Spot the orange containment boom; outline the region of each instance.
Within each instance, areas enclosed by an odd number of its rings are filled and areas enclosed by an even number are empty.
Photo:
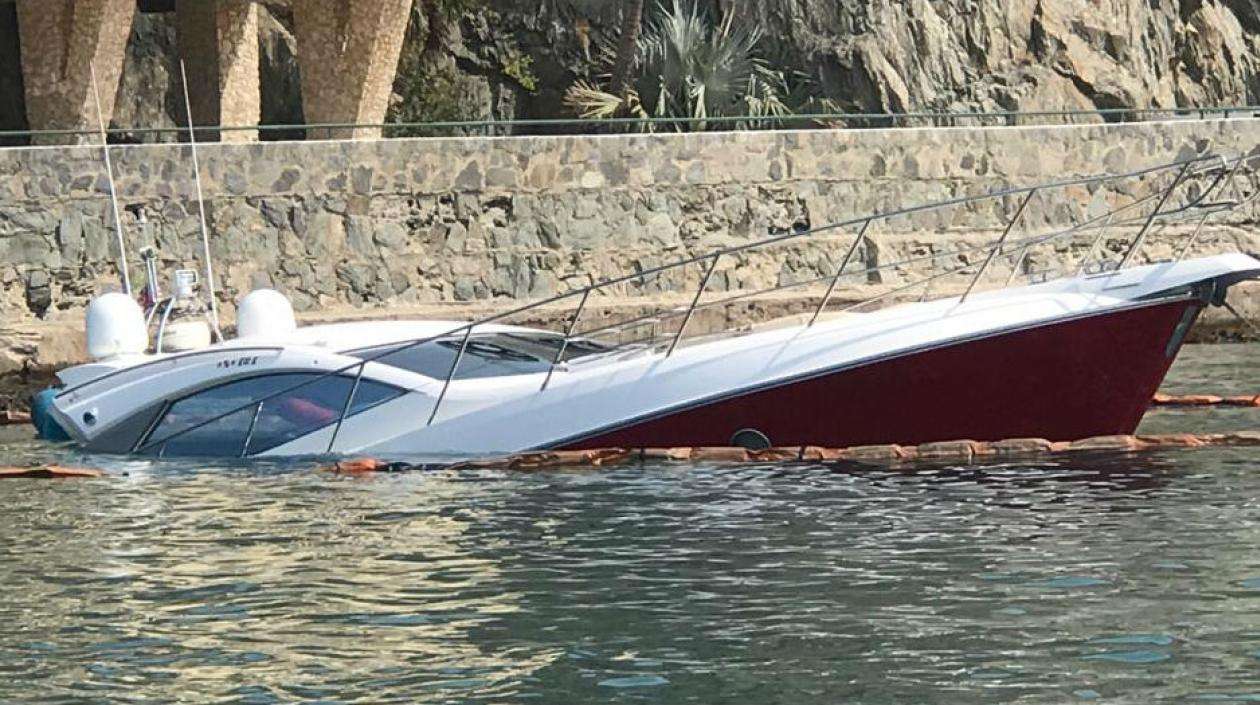
[[[815,446],[770,448],[762,450],[751,450],[740,447],[611,448],[531,452],[503,457],[462,462],[444,466],[449,469],[471,469],[475,468],[532,471],[559,468],[592,468],[618,466],[649,460],[700,463],[743,463],[844,461],[875,464],[900,464],[912,462],[969,462],[991,459],[1007,459],[1092,451],[1130,451],[1217,446],[1260,446],[1260,430],[1213,434],[1154,434],[1099,436],[1068,442],[1055,442],[1038,438],[1022,438],[988,442],[961,440],[928,443],[915,446],[879,445],[833,448]],[[415,467],[404,463],[393,463],[367,458],[339,462],[320,469],[346,474],[358,474],[385,471],[397,472]]]
[[[322,468],[340,474],[354,475],[361,474],[383,472],[397,472],[410,469],[414,466],[407,463],[396,462],[392,463],[373,458],[357,458],[344,460]]]
[[[1246,407],[1260,407],[1260,394],[1253,396],[1242,395],[1238,396],[1192,395],[1169,395],[1160,393],[1155,395],[1152,401],[1152,406],[1223,406]]]
[[[28,424],[31,423],[31,415],[27,412],[9,409],[7,410],[0,410],[0,426]]]
[[[0,467],[0,479],[16,479],[37,478],[44,479],[75,478],[91,478],[104,476],[103,472],[95,469],[67,467],[55,465],[40,465],[27,467]]]

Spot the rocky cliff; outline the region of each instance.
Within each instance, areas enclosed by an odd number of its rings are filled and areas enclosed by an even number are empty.
[[[844,3],[825,0],[752,0],[734,9],[768,29],[767,39],[792,67],[807,73],[823,94],[847,109],[867,112],[933,110],[1039,110],[1073,108],[1162,107],[1254,103],[1260,59],[1260,3],[1249,0],[871,0]]]
[[[813,98],[811,106],[861,112],[1038,110],[1236,105],[1260,102],[1260,0],[743,0],[701,0],[716,14],[734,13],[737,19],[765,29],[759,53],[790,76],[799,97]],[[599,75],[598,46],[616,40],[623,2],[588,0],[421,0],[409,32],[397,88],[401,102],[392,115],[412,119],[543,118],[569,116],[559,98],[575,79]],[[176,94],[173,17],[169,12],[138,12],[114,122],[116,127],[173,126],[182,118]],[[299,84],[287,2],[267,1],[261,25],[263,121],[271,124],[301,122]],[[425,9],[432,2],[461,9],[442,30],[434,32]],[[20,83],[0,83],[6,107],[20,103]],[[23,128],[20,111],[0,110],[6,128]],[[419,82],[415,76],[420,55],[428,69]],[[661,10],[649,1],[648,16]]]
[[[848,112],[966,111],[1092,109],[1236,105],[1260,102],[1260,2],[1249,0],[744,0],[708,0],[715,14],[734,13],[737,20],[764,28],[761,55],[794,78],[799,93]],[[497,117],[555,117],[564,113],[558,98],[574,80],[600,71],[589,59],[590,47],[615,40],[619,25],[619,3],[578,0],[485,0],[466,16],[445,47],[466,79],[483,85],[487,97],[509,86],[515,100],[482,104],[480,113]],[[533,91],[503,80],[501,69],[516,50],[529,57],[538,83]],[[648,3],[649,16],[661,10]]]

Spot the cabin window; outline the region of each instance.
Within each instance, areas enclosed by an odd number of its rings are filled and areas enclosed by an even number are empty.
[[[314,373],[288,373],[241,379],[204,390],[173,403],[142,446],[147,453],[168,456],[229,456],[250,455],[266,451],[336,422],[354,385],[354,379],[346,376],[324,376]],[[403,394],[401,388],[361,378],[347,418]],[[207,420],[260,400],[264,400],[200,427],[193,428]],[[283,391],[304,383],[308,383],[291,391]]]
[[[546,372],[562,346],[563,337],[555,335],[504,333],[476,336],[470,339],[453,379],[470,379]],[[440,380],[447,379],[463,339],[458,337],[437,340],[417,345],[391,344],[351,351],[348,355],[389,365]],[[573,339],[565,348],[563,362],[606,351],[607,347],[589,340]]]

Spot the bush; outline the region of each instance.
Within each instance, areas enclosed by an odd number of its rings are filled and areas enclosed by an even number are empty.
[[[656,17],[647,24],[637,44],[637,76],[632,87],[619,96],[590,81],[577,81],[566,94],[565,101],[581,117],[596,119],[622,117],[680,118],[686,122],[668,123],[676,129],[706,129],[708,118],[750,116],[756,119],[734,124],[737,128],[759,126],[792,113],[785,101],[788,88],[784,73],[776,71],[754,53],[762,35],[757,27],[736,26],[731,14],[719,23],[692,0],[672,0],[672,6],[658,5]]]

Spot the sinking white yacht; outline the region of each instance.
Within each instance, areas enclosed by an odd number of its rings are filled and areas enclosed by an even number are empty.
[[[93,362],[61,371],[51,413],[74,440],[89,450],[157,456],[280,456],[367,453],[380,457],[487,454],[558,448],[743,445],[747,447],[925,442],[961,438],[981,440],[1033,436],[1059,440],[1133,432],[1201,309],[1224,301],[1231,284],[1260,276],[1260,261],[1241,252],[1186,259],[1204,221],[1235,209],[1251,197],[1224,198],[1244,162],[1206,157],[1114,176],[1067,180],[879,214],[716,251],[595,284],[475,321],[378,321],[297,327],[287,300],[276,291],[252,291],[239,305],[236,337],[172,353],[129,297],[110,293],[93,302],[87,325]],[[809,238],[824,230],[853,232],[852,242],[825,277],[774,288],[819,286],[811,311],[772,326],[689,333],[695,313],[765,292],[708,292],[709,280],[720,259]],[[854,266],[868,227],[909,212],[973,207],[982,202],[1017,205],[1004,230],[982,245],[922,257],[963,263],[834,310],[836,285],[847,277],[866,277],[873,268]],[[1030,199],[1071,190],[1094,190],[1121,178],[1149,183],[1167,175],[1172,182],[1068,227],[1014,238],[1010,234]],[[685,267],[698,268],[702,276],[690,304],[587,327],[582,315],[613,287]],[[1137,266],[1134,261],[1153,228],[1176,223],[1189,225],[1175,259]],[[1055,273],[1026,271],[1027,254],[1038,246],[1072,253],[1067,245],[1082,236],[1088,245]],[[567,305],[557,331],[506,324]],[[952,276],[966,285],[966,292],[932,298],[927,288]],[[1105,255],[1107,237],[1125,239],[1115,256]],[[904,260],[876,267],[887,272],[908,265]],[[1005,286],[984,286],[1009,271]]]

